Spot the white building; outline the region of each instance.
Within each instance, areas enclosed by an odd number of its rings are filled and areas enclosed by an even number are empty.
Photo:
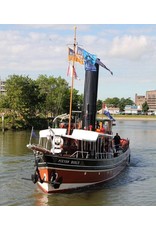
[[[138,107],[135,105],[126,105],[125,108],[125,114],[138,114]]]
[[[119,114],[119,110],[120,112],[119,108],[111,107],[108,108],[108,109],[111,115],[112,114]]]

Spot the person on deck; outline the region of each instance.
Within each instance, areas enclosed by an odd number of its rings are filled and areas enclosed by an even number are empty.
[[[116,152],[118,152],[120,144],[120,140],[122,139],[120,137],[117,132],[113,139],[114,140],[114,144],[115,146]]]

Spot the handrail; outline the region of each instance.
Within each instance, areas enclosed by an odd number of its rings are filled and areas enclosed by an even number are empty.
[[[80,153],[83,159],[84,158],[84,154],[86,154],[86,158],[88,158],[88,156],[89,152],[85,151],[76,151],[69,157],[73,157],[76,156],[76,158],[80,158],[78,157]]]

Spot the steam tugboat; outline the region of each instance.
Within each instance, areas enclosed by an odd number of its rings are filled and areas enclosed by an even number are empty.
[[[38,184],[41,189],[46,193],[50,193],[63,192],[80,188],[84,188],[90,186],[102,183],[115,177],[128,165],[130,158],[129,140],[121,138],[118,150],[114,143],[112,130],[113,120],[111,116],[108,118],[100,122],[97,128],[96,115],[97,112],[96,107],[98,84],[99,65],[100,65],[111,72],[99,59],[78,47],[77,48],[76,35],[76,27],[75,29],[74,44],[73,51],[71,48],[70,50],[72,57],[72,76],[71,99],[72,97],[73,81],[75,73],[74,68],[74,62],[80,60],[85,63],[86,67],[85,72],[84,101],[83,105],[81,122],[73,127],[71,122],[72,114],[72,100],[70,100],[70,111],[68,116],[68,127],[53,128],[49,127],[45,130],[41,130],[39,133],[39,140],[38,145],[30,143],[26,146],[34,152],[35,162],[35,171],[32,175],[32,181]],[[71,56],[67,56],[71,61]],[[103,108],[101,113],[104,113]]]

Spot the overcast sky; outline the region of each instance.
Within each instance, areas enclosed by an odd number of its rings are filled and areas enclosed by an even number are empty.
[[[100,67],[99,78],[98,98],[103,100],[108,97],[122,97],[126,98],[130,96],[133,101],[136,93],[140,95],[145,95],[146,91],[156,89],[156,24],[110,24],[106,23],[96,24],[89,23],[73,24],[53,23],[43,24],[39,23],[35,24],[29,23],[18,24],[20,23],[11,24],[7,23],[6,24],[0,23],[0,75],[2,80],[7,78],[11,74],[27,75],[35,79],[41,74],[53,75],[56,77],[60,76],[64,78],[70,83],[70,79],[67,75],[68,60],[67,59],[67,46],[73,43],[74,30],[74,26],[77,26],[77,41],[80,46],[89,52],[97,55],[100,59],[114,74],[113,76],[106,70]],[[76,66],[77,75],[81,80],[74,83],[75,88],[78,89],[80,93],[83,93],[84,79],[85,72],[83,66],[77,63]],[[28,11],[26,16],[29,16]]]

